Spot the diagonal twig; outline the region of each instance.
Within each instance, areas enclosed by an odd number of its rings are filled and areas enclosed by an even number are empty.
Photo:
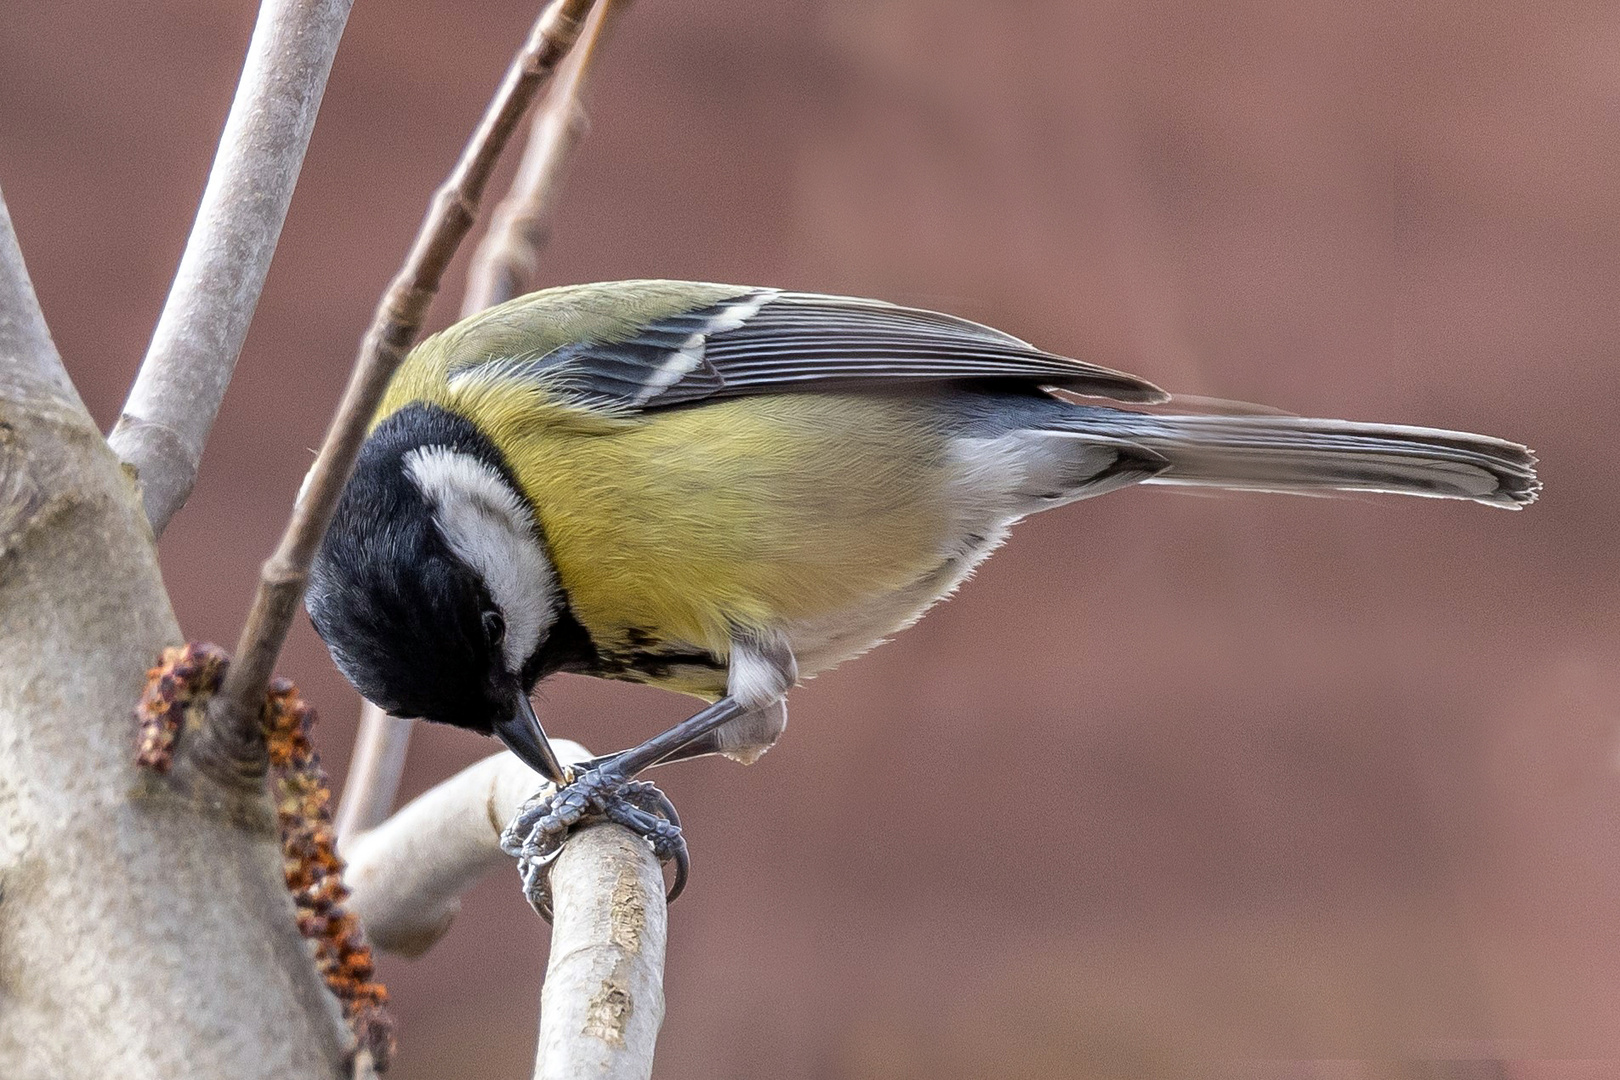
[[[258,301],[306,152],[327,79],[353,0],[263,0],[244,66],[188,242],[146,355],[109,442],[122,461],[136,468],[148,521],[158,536],[192,491],[204,445],[216,417]]]
[[[565,164],[587,127],[580,98],[606,30],[630,0],[598,0],[587,17],[581,36],[567,57],[532,120],[523,155],[509,191],[493,211],[490,228],[473,252],[461,312],[464,318],[509,299],[532,286],[560,189]],[[413,723],[387,714],[367,701],[362,707],[361,720],[337,818],[338,836],[351,837],[380,823],[392,807],[403,770]]]
[[[353,467],[366,427],[391,377],[414,342],[450,260],[471,227],[495,163],[543,83],[549,79],[578,36],[591,0],[553,0],[541,13],[446,182],[439,188],[402,268],[383,297],[361,346],[347,387],[277,549],[262,567],[259,584],[224,684],[191,751],[200,765],[216,775],[257,783],[267,766],[260,715],[270,675],[303,594],[312,558],[334,512],[341,489]]]
[[[390,715],[368,701],[363,701],[360,719],[334,825],[338,837],[345,841],[364,833],[383,822],[393,807],[406,762],[411,734],[415,721]]]
[[[473,252],[461,314],[466,317],[511,298],[533,286],[540,253],[549,238],[549,226],[560,193],[566,165],[589,124],[580,98],[607,28],[630,0],[601,0],[592,9],[580,38],[532,121],[525,149],[508,193],[493,210],[490,227]]]

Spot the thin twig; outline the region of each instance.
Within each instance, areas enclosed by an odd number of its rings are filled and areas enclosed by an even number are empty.
[[[565,164],[587,127],[580,98],[606,30],[630,0],[601,0],[591,9],[580,37],[533,116],[523,155],[510,189],[492,213],[491,225],[472,255],[461,312],[464,318],[504,301],[532,286],[560,190]],[[345,783],[337,820],[338,836],[348,838],[381,822],[394,804],[414,722],[391,717],[368,701],[363,706],[349,775]]]
[[[344,782],[343,793],[335,820],[335,830],[340,841],[345,841],[378,825],[387,818],[393,806],[405,765],[413,721],[392,716],[369,702],[364,702],[349,768]]]
[[[229,382],[261,292],[305,154],[326,82],[353,0],[263,0],[239,83],[187,245],[145,358],[109,441],[119,458],[137,470],[145,509],[154,533],[159,535],[192,491],[203,448]]]
[[[532,121],[525,149],[510,189],[492,213],[491,224],[472,256],[461,315],[466,317],[514,297],[533,284],[541,253],[549,238],[549,226],[560,193],[566,165],[588,126],[581,95],[599,49],[605,26],[615,18],[629,0],[601,0],[592,8],[579,42],[566,61]]]
[[[253,784],[264,774],[266,761],[259,715],[270,675],[302,596],[312,558],[334,512],[341,489],[352,470],[365,429],[391,377],[416,339],[448,263],[471,227],[495,163],[532,100],[576,40],[591,0],[553,0],[539,16],[454,169],[436,194],[403,267],[387,291],[362,342],[350,380],[278,548],[262,568],[259,585],[234,654],[234,660],[205,727],[193,744],[198,762],[220,776],[234,774]]]

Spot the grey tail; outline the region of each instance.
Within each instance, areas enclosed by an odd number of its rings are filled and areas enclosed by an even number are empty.
[[[1534,501],[1540,489],[1534,454],[1522,445],[1470,433],[1418,427],[1269,415],[1154,415],[1078,405],[1068,416],[1064,428],[1136,443],[1164,457],[1170,464],[1144,483],[1293,493],[1374,492],[1469,500],[1517,510]]]

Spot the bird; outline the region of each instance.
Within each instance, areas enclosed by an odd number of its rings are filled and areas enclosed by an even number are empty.
[[[596,814],[629,824],[679,866],[678,891],[688,863],[673,806],[637,775],[654,765],[717,753],[752,763],[784,732],[789,689],[901,632],[956,589],[1025,516],[1139,484],[1299,493],[1380,492],[1464,500],[1519,510],[1539,494],[1535,455],[1519,443],[1463,432],[1262,412],[1185,410],[1151,381],[1041,349],[1017,337],[953,315],[860,298],[707,283],[639,280],[556,287],[498,304],[420,342],[392,378],[311,568],[305,607],[337,666],[364,697],[391,714],[435,721],[496,737],[555,787],[507,831],[536,868],[554,856],[571,828]],[[691,717],[635,746],[576,767],[561,764],[529,699],[539,681],[561,671],[663,687],[706,702]]]

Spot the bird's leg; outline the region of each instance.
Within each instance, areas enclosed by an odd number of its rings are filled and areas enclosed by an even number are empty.
[[[781,638],[738,634],[732,643],[727,695],[686,720],[635,747],[598,761],[569,783],[526,805],[502,834],[502,848],[519,859],[527,895],[542,915],[549,910],[544,868],[555,859],[569,830],[588,818],[598,817],[619,822],[647,838],[662,860],[677,862],[677,881],[670,898],[684,886],[687,856],[677,817],[667,799],[652,784],[632,782],[639,772],[674,754],[740,715],[776,702],[796,680],[797,669],[790,649]]]
[[[751,764],[774,744],[786,727],[786,709],[784,700],[779,700],[729,723],[722,725],[674,750],[648,767],[653,768],[721,753],[741,763]],[[573,764],[578,773],[610,763],[618,754],[606,754]],[[733,730],[743,725],[743,730]]]
[[[680,830],[679,815],[668,798],[650,782],[631,781],[615,796],[605,801],[601,816],[606,820],[621,824],[647,839],[660,863],[675,862],[675,876],[666,896],[666,902],[671,902],[683,892],[689,875],[690,863],[688,849]],[[548,867],[562,849],[560,838],[553,851],[543,854],[537,850],[532,857],[523,857],[520,862],[520,873],[525,894],[536,911],[550,923],[553,917]],[[503,835],[501,842],[510,855],[523,856],[521,837],[514,838],[510,827]]]
[[[568,830],[591,816],[606,817],[608,802],[619,800],[637,773],[690,740],[698,738],[746,710],[729,695],[645,743],[602,759],[577,775],[573,782],[557,788],[525,805],[502,834],[502,849],[526,862],[549,862],[559,850]],[[674,838],[655,835],[647,829],[634,829],[657,847],[668,845]]]

